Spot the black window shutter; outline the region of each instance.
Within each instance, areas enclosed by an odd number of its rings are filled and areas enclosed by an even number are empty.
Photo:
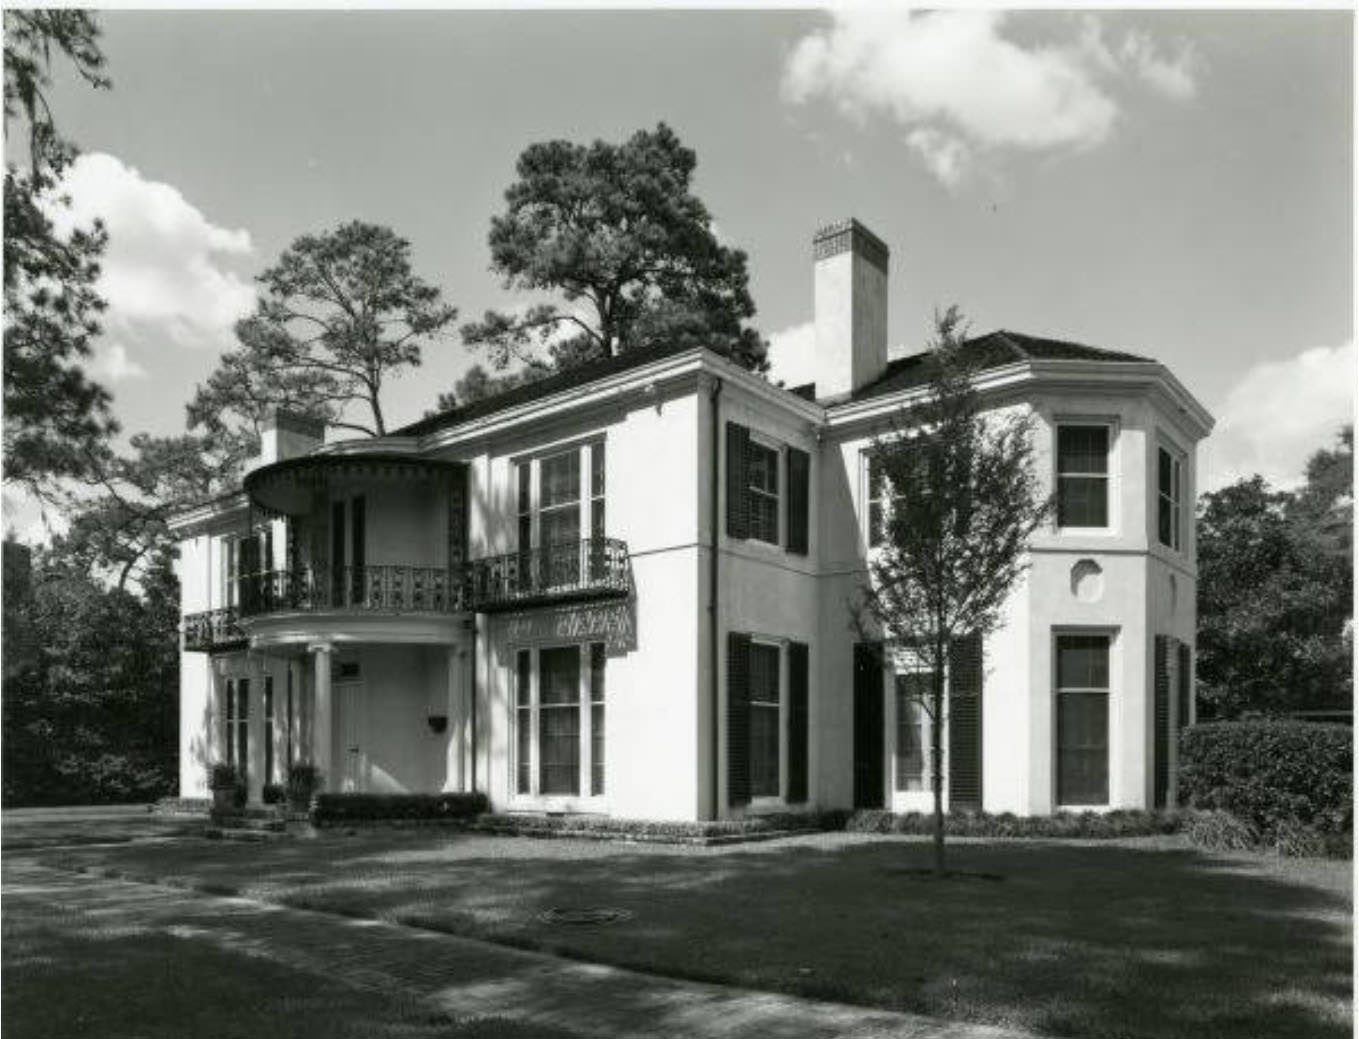
[[[748,447],[750,441],[749,428],[729,421],[726,425],[726,459],[727,533],[729,537],[745,539],[749,536],[749,482],[747,469]]]
[[[749,664],[751,639],[748,635],[731,632],[728,638],[727,766],[728,803],[732,806],[744,805],[750,802],[750,751]]]
[[[1193,687],[1191,679],[1192,667],[1191,647],[1188,643],[1180,642],[1178,646],[1179,661],[1178,676],[1178,725],[1181,732],[1190,724],[1192,692]]]
[[[809,647],[804,643],[791,642],[788,647],[789,663],[788,777],[787,802],[792,803],[805,803],[808,797],[809,745]]]
[[[982,806],[982,641],[979,635],[971,634],[954,639],[949,646],[949,733],[948,756],[949,810],[980,811]]]
[[[789,446],[786,453],[787,480],[786,519],[786,549],[789,553],[804,555],[808,554],[810,496],[809,492],[810,456],[805,452]]]
[[[1164,807],[1167,802],[1169,779],[1169,728],[1170,706],[1169,671],[1169,638],[1158,634],[1154,639],[1154,654],[1153,803],[1154,807]]]

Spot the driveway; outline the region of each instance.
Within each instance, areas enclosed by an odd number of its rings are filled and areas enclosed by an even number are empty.
[[[400,1035],[601,1037],[805,1038],[1014,1039],[1023,1033],[728,987],[679,981],[572,961],[412,927],[289,908],[245,898],[223,897],[48,868],[21,854],[7,855],[4,870],[4,1025],[11,1038],[29,1035],[175,1035],[181,1022],[156,1020],[167,1012],[153,995],[203,953],[214,957],[210,980],[216,986],[236,971],[280,979],[303,977],[335,991],[327,1006],[358,998],[364,1010],[390,1005],[389,1021],[368,1020],[366,1033]],[[62,983],[74,1000],[24,1007],[25,991],[43,986],[49,972],[68,968],[80,943],[131,942],[127,950],[165,949],[140,967],[141,977],[120,976],[118,993],[101,993],[73,978]],[[318,1035],[325,1019],[298,1017],[298,1003],[279,1002],[273,1021],[254,1021],[244,1033],[237,1010],[263,1011],[232,996],[234,1006],[204,1007],[206,987],[187,993],[195,1016],[192,1035]],[[121,1023],[89,1014],[102,995],[115,1000],[142,999],[134,1022]],[[266,1002],[279,989],[273,980],[255,984],[256,1002]],[[101,964],[120,961],[114,945],[96,959]],[[428,1013],[411,1016],[415,1004]]]

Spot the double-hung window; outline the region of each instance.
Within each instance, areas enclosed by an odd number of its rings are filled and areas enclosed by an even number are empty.
[[[519,461],[516,468],[518,550],[521,580],[534,579],[544,587],[572,585],[581,581],[585,538],[602,539],[605,533],[605,444],[599,442],[577,445],[539,458]],[[592,571],[603,565],[602,548],[588,556]]]
[[[779,533],[780,493],[779,483],[780,453],[777,449],[752,439],[748,448],[747,471],[750,517],[749,536],[753,539],[776,545],[780,543]]]
[[[1106,528],[1109,524],[1109,463],[1110,427],[1105,424],[1060,424],[1057,431],[1057,523],[1059,527],[1088,528]]]
[[[1058,635],[1055,642],[1056,664],[1056,686],[1057,800],[1059,805],[1103,805],[1109,801],[1109,744],[1110,636],[1102,634]]]
[[[775,644],[753,642],[750,651],[750,793],[752,797],[780,797],[781,698],[780,693],[780,647]]]
[[[226,762],[234,766],[241,781],[246,782],[249,758],[249,716],[250,682],[248,678],[229,678],[226,682],[226,709],[225,714]]]
[[[895,787],[898,792],[931,790],[931,774],[929,770],[928,739],[928,714],[924,707],[931,693],[933,673],[917,668],[897,672],[894,677],[896,720]]]
[[[516,795],[532,797],[561,797],[600,796],[604,794],[605,714],[605,647],[603,642],[517,650],[513,672],[514,694],[515,754],[514,777]]]
[[[1181,550],[1183,523],[1184,468],[1182,458],[1164,447],[1158,449],[1158,537],[1161,544],[1177,551]]]

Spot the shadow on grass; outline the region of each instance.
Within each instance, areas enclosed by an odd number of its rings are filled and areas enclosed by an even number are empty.
[[[72,852],[74,857],[143,877],[174,876],[187,884],[216,885],[295,905],[414,924],[646,971],[1081,1037],[1239,1037],[1338,1039],[1351,1035],[1350,901],[1342,892],[1232,858],[1194,851],[1013,843],[955,845],[949,852],[953,870],[1005,878],[1002,883],[922,879],[930,864],[928,844],[892,840],[794,841],[717,850],[639,848],[463,835],[401,841],[357,838],[205,854],[188,846]],[[555,927],[540,918],[547,910],[624,909],[632,918],[594,927]]]

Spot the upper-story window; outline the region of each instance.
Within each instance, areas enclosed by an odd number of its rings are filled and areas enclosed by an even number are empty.
[[[779,450],[752,439],[749,448],[747,471],[749,502],[749,537],[776,545],[780,544],[779,531]]]
[[[1110,428],[1107,424],[1061,424],[1057,432],[1057,523],[1059,527],[1104,528],[1109,525],[1109,462]]]
[[[523,567],[537,566],[541,578],[550,583],[570,583],[579,580],[583,558],[590,558],[592,567],[600,554],[583,551],[584,538],[605,536],[605,446],[601,441],[569,448],[516,464],[518,547]]]
[[[1182,548],[1184,479],[1184,466],[1181,457],[1162,446],[1158,451],[1158,537],[1161,544],[1178,551]]]

